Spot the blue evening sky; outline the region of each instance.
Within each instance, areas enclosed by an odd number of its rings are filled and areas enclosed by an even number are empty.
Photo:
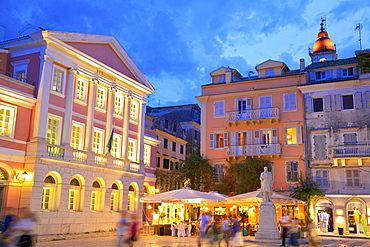
[[[49,30],[110,35],[114,35],[157,90],[150,96],[149,105],[154,107],[198,103],[194,97],[201,95],[201,86],[211,82],[210,72],[222,66],[229,66],[236,69],[245,77],[258,64],[268,59],[278,60],[286,63],[290,69],[299,69],[299,58],[304,58],[307,66],[310,61],[307,49],[312,46],[319,31],[320,17],[326,17],[326,27],[330,37],[336,45],[339,58],[354,57],[354,51],[359,49],[359,33],[354,29],[358,23],[362,23],[362,49],[370,48],[370,0],[195,0],[57,0],[0,0],[0,25],[5,27],[5,39],[17,38],[20,30],[29,24]]]

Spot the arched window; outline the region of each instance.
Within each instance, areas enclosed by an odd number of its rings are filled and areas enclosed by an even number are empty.
[[[111,188],[112,190],[110,200],[110,210],[113,211],[119,211],[119,188],[117,184],[115,183],[113,183]]]
[[[8,180],[8,174],[6,173],[7,172],[2,169],[0,169],[0,180]]]
[[[79,211],[81,210],[80,206],[81,190],[80,182],[78,179],[74,178],[70,181],[69,197],[68,206],[68,210],[73,211]]]
[[[99,182],[98,181],[94,181],[92,185],[92,189],[91,200],[90,209],[93,211],[100,211],[101,209],[101,186]]]
[[[129,186],[128,199],[128,211],[131,212],[135,212],[135,189],[133,185],[131,185]]]
[[[56,188],[56,182],[54,177],[50,175],[48,175],[44,180],[44,185],[42,193],[42,197],[41,208],[43,210],[52,210],[55,208]]]

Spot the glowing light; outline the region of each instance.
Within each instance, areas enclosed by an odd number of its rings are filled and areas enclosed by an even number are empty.
[[[342,209],[337,209],[336,212],[337,215],[342,216],[344,212],[343,211]]]
[[[151,210],[149,209],[152,209],[152,207],[153,206],[149,205],[148,204],[147,209]]]

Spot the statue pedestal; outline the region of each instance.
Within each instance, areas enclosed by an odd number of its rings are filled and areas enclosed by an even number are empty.
[[[278,230],[276,218],[276,208],[273,202],[264,202],[260,205],[259,224],[258,230],[255,235],[256,240],[275,240],[280,239],[280,234]]]

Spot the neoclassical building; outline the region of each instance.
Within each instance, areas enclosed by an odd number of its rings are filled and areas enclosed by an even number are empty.
[[[141,72],[114,36],[110,36],[52,31],[42,31],[0,43],[0,140],[1,206],[2,214],[15,213],[21,207],[28,207],[38,216],[38,234],[78,233],[99,230],[115,229],[118,211],[126,209],[131,212],[140,212],[139,195],[154,193],[154,177],[156,149],[158,142],[154,136],[145,131],[145,111],[147,95],[153,92],[154,88]]]

